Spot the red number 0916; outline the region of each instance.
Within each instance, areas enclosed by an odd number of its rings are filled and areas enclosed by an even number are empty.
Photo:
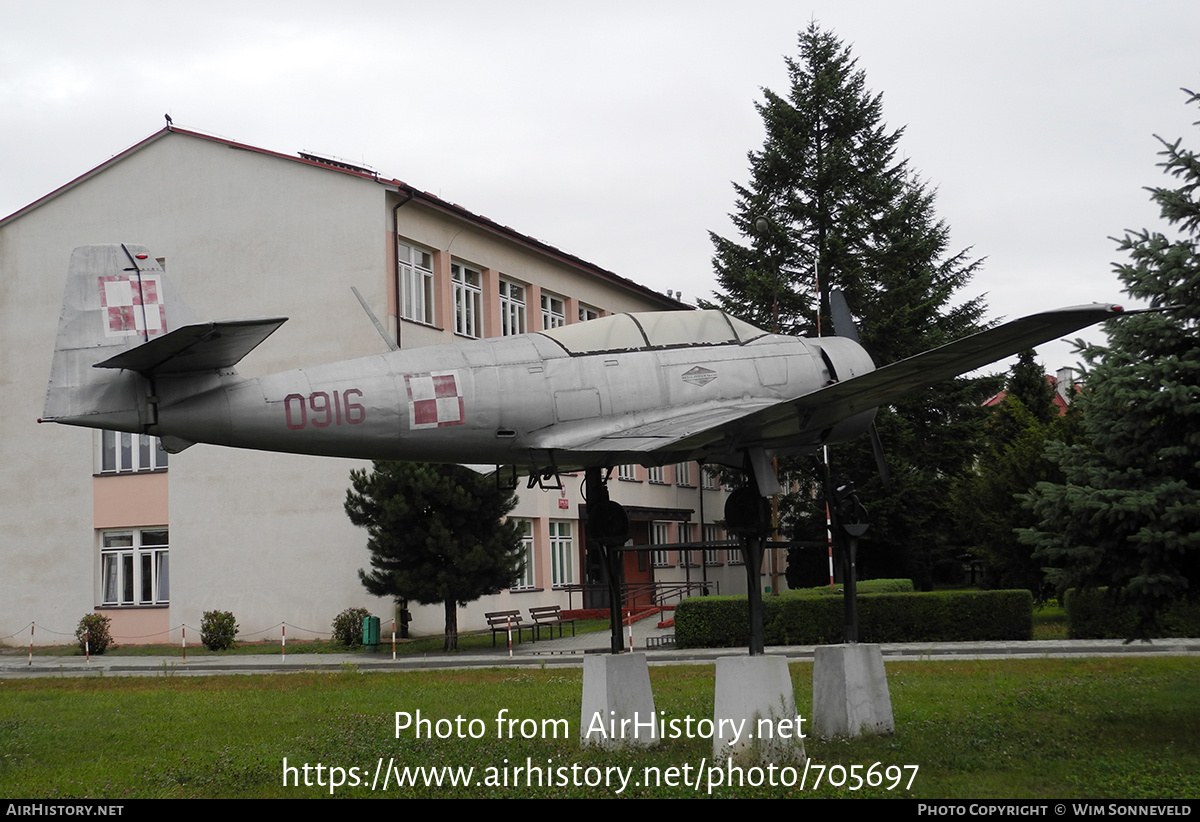
[[[318,391],[311,394],[306,398],[299,394],[290,394],[285,397],[285,419],[287,427],[292,430],[300,430],[309,425],[318,428],[324,428],[332,425],[359,424],[365,420],[366,410],[364,406],[352,400],[363,396],[361,390],[352,388],[340,392],[336,391],[330,392]]]

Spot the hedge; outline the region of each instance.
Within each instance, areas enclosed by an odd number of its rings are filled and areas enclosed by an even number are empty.
[[[899,642],[1003,640],[1016,641],[1032,639],[1033,599],[1029,590],[1004,591],[860,594],[858,600],[860,642]],[[796,591],[796,595],[764,598],[764,640],[766,645],[806,645],[837,644],[843,641],[844,604],[841,596],[815,596]],[[675,643],[682,648],[742,646],[748,644],[748,607],[746,597],[696,597],[681,601],[675,612]]]
[[[1106,588],[1084,590],[1070,589],[1065,594],[1064,601],[1068,624],[1068,636],[1073,639],[1127,639],[1136,635],[1137,615],[1134,609],[1109,597]],[[1157,637],[1200,637],[1200,603],[1177,602],[1159,615],[1158,630],[1152,634]]]

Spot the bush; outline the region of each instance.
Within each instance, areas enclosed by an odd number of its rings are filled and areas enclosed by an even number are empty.
[[[93,613],[85,615],[80,621],[74,635],[79,643],[80,652],[101,655],[113,641],[110,632],[111,621],[108,617]],[[85,633],[87,637],[87,649],[85,649]]]
[[[357,608],[349,608],[338,614],[332,622],[332,639],[350,648],[362,646],[363,619],[372,615],[368,609],[359,607]]]
[[[227,611],[208,611],[203,614],[201,626],[201,642],[210,650],[217,651],[235,648],[238,625],[233,614]]]
[[[1064,604],[1067,615],[1069,639],[1128,639],[1136,635],[1137,613],[1133,608],[1121,602],[1106,588],[1084,590],[1069,589],[1064,596]],[[1151,634],[1155,637],[1191,637],[1200,636],[1200,603],[1176,602],[1159,615],[1157,630]]]
[[[973,641],[986,640],[1028,640],[1032,638],[1032,596],[1028,590],[1010,591],[866,594],[858,596],[859,632],[861,642]],[[799,593],[795,595],[764,598],[764,640],[766,645],[807,645],[836,644],[843,641],[844,602],[842,597]],[[676,641],[679,647],[737,647],[748,643],[747,601],[745,597],[692,597],[680,603],[675,612]]]

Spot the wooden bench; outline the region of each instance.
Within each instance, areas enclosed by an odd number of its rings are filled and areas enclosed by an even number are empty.
[[[493,647],[495,647],[497,633],[507,633],[510,626],[516,634],[519,644],[521,641],[521,632],[523,628],[531,630],[531,639],[534,634],[535,626],[523,622],[519,609],[485,613],[485,617],[492,632],[493,640]]]
[[[563,628],[564,624],[570,624],[572,629],[572,635],[575,636],[575,618],[563,619],[561,612],[561,607],[557,605],[536,607],[529,609],[530,616],[533,621],[532,629],[534,630],[536,639],[540,639],[540,627],[548,627],[550,631],[550,638],[553,639],[554,626],[557,625],[559,629],[559,636],[563,637]]]

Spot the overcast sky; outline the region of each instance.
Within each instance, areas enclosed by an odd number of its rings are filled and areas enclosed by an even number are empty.
[[[1190,0],[1143,2],[715,2],[352,2],[224,3],[44,2],[0,0],[0,215],[9,214],[159,129],[167,112],[177,125],[287,153],[309,150],[363,163],[658,290],[681,290],[689,303],[713,290],[709,230],[728,235],[733,181],[746,182],[748,150],[760,148],[764,134],[754,105],[764,87],[786,92],[785,55],[797,55],[797,34],[813,19],[850,44],[871,90],[883,93],[886,123],[906,129],[900,151],[939,194],[938,214],[951,227],[953,245],[988,259],[967,296],[987,292],[992,317],[1013,317],[1045,308],[1095,301],[1123,301],[1111,264],[1119,259],[1112,238],[1128,228],[1159,227],[1143,186],[1163,184],[1153,134],[1197,146],[1199,109],[1184,107],[1181,86],[1200,90],[1200,4]],[[1066,343],[1039,351],[1049,370],[1074,360]]]

